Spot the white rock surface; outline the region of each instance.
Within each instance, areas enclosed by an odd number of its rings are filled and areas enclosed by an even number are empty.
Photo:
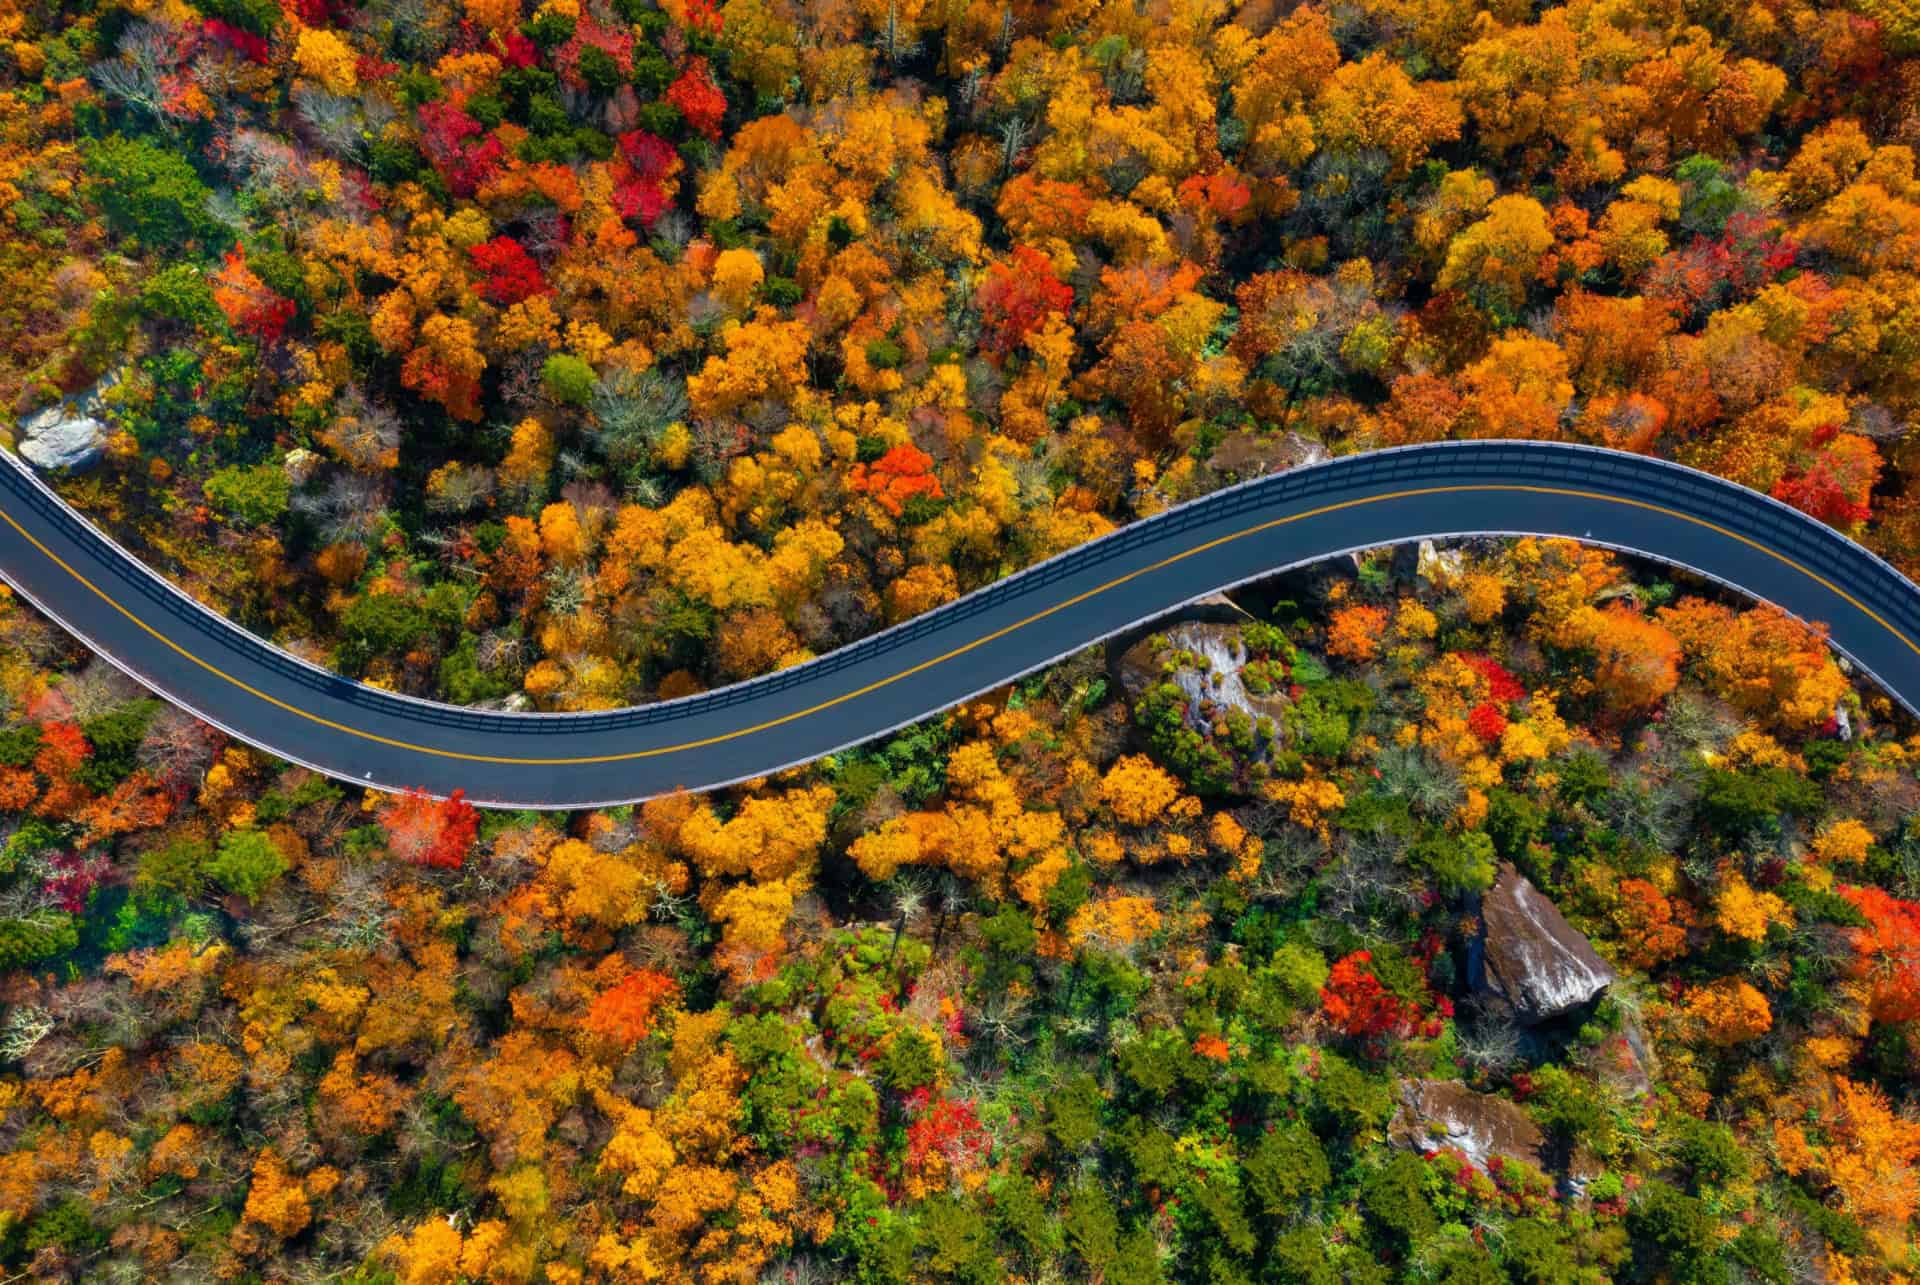
[[[17,453],[37,467],[46,470],[82,471],[99,461],[109,429],[100,417],[104,394],[119,382],[118,375],[108,375],[84,392],[68,397],[29,416],[16,426]]]
[[[106,426],[90,415],[71,415],[57,405],[32,417],[20,424],[18,453],[37,467],[46,470],[80,471],[90,467],[100,458],[106,433]]]

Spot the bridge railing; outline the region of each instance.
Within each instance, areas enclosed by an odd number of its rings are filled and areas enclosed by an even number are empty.
[[[130,591],[149,607],[319,695],[365,709],[455,730],[551,732],[558,723],[584,732],[639,727],[737,706],[856,667],[1103,564],[1120,571],[1130,556],[1180,533],[1215,526],[1265,510],[1278,514],[1321,495],[1453,485],[1473,481],[1592,489],[1683,513],[1783,554],[1849,593],[1912,637],[1920,638],[1920,590],[1878,557],[1816,520],[1745,488],[1659,459],[1555,443],[1449,442],[1365,453],[1251,480],[1201,497],[1045,560],[929,612],[795,667],[694,696],[612,711],[567,714],[515,713],[469,709],[370,688],[327,671],[266,642],[192,598],[113,541],[11,456],[0,470],[0,484],[15,501],[29,505],[70,540],[99,549],[116,574],[116,591]]]

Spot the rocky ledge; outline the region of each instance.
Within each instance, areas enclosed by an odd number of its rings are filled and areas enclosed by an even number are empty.
[[[15,434],[18,453],[29,462],[43,470],[81,471],[91,467],[101,456],[109,429],[100,417],[104,395],[118,381],[109,376],[82,393],[68,397],[29,416],[18,423]]]
[[[1595,999],[1618,975],[1544,895],[1510,863],[1502,863],[1494,886],[1484,896],[1480,910],[1481,931],[1470,956],[1470,979],[1477,990],[1509,1009],[1520,1024],[1532,1025],[1557,1017]]]

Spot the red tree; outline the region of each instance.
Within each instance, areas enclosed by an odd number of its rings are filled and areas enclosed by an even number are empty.
[[[1851,941],[1855,952],[1854,973],[1870,982],[1870,1012],[1875,1021],[1898,1022],[1920,1018],[1920,903],[1902,900],[1874,887],[1842,887],[1839,892],[1868,920],[1867,927],[1854,930]]]
[[[1480,654],[1466,654],[1461,657],[1464,662],[1487,680],[1489,687],[1488,695],[1492,701],[1505,704],[1522,699],[1526,694],[1525,688],[1506,668],[1493,658]]]
[[[1499,741],[1508,726],[1507,720],[1498,707],[1491,702],[1483,702],[1472,709],[1467,720],[1469,730],[1482,741],[1491,744]]]
[[[438,801],[418,790],[405,793],[382,808],[378,817],[387,834],[389,851],[409,863],[440,869],[459,869],[477,837],[478,811],[464,800],[463,791],[455,790],[449,798]]]
[[[932,1099],[930,1091],[923,1088],[914,1091],[908,1098],[907,1108],[917,1116],[907,1127],[907,1159],[910,1169],[919,1170],[930,1155],[940,1155],[955,1169],[965,1168],[986,1155],[990,1141],[971,1100]]]
[[[1872,441],[1860,435],[1840,432],[1831,426],[1816,431],[1811,442],[1815,452],[1801,471],[1783,478],[1772,490],[1774,498],[1782,500],[1823,521],[1838,524],[1864,521],[1871,515],[1871,495],[1880,475],[1882,461]]]
[[[677,983],[668,975],[643,969],[631,974],[593,1000],[583,1022],[585,1029],[620,1047],[628,1047],[638,1042],[652,1030],[654,1017],[661,1006],[672,1001],[678,993]]]
[[[483,133],[482,124],[448,101],[424,103],[418,110],[421,148],[455,197],[469,197],[496,172],[504,156],[504,147],[495,135]]]
[[[936,500],[944,495],[940,482],[931,472],[932,458],[909,443],[891,448],[871,465],[857,463],[847,479],[848,488],[857,493],[870,495],[894,517],[901,516],[906,502],[918,494]]]
[[[982,345],[996,359],[1008,355],[1053,312],[1068,312],[1074,302],[1072,289],[1055,277],[1051,261],[1038,250],[1026,245],[1016,245],[1007,258],[988,267],[987,279],[977,292],[984,334]]]
[[[514,304],[535,295],[550,293],[551,289],[537,263],[514,238],[501,234],[485,243],[471,247],[468,252],[474,267],[488,276],[483,290],[490,300],[499,304]]]
[[[664,183],[681,168],[681,160],[671,143],[647,131],[635,130],[620,135],[618,139],[621,159],[626,163],[616,169],[614,199],[615,205],[623,218],[637,220],[649,228],[670,203]]]
[[[720,126],[728,105],[725,97],[713,81],[704,57],[690,58],[683,73],[668,89],[665,99],[679,110],[689,127],[716,141],[720,138]]]
[[[1418,1015],[1417,1010],[1389,992],[1368,967],[1372,959],[1371,952],[1363,950],[1347,955],[1333,965],[1326,986],[1320,991],[1323,1008],[1330,1021],[1347,1036],[1363,1039],[1407,1033]]]

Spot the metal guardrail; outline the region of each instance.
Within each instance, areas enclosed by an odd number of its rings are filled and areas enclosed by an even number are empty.
[[[1880,558],[1823,524],[1760,493],[1667,461],[1563,443],[1471,441],[1437,443],[1359,454],[1256,479],[1209,494],[1061,553],[917,617],[798,666],[705,693],[612,711],[560,714],[473,710],[375,689],[334,674],[272,645],[193,599],[106,536],[10,455],[0,470],[0,489],[39,512],[73,541],[100,549],[122,586],[156,609],[315,693],[404,720],[454,729],[540,734],[644,727],[738,706],[869,662],[1057,582],[1188,531],[1267,509],[1277,516],[1320,495],[1477,482],[1586,488],[1686,513],[1783,553],[1844,588],[1911,636],[1920,637],[1920,589]]]

